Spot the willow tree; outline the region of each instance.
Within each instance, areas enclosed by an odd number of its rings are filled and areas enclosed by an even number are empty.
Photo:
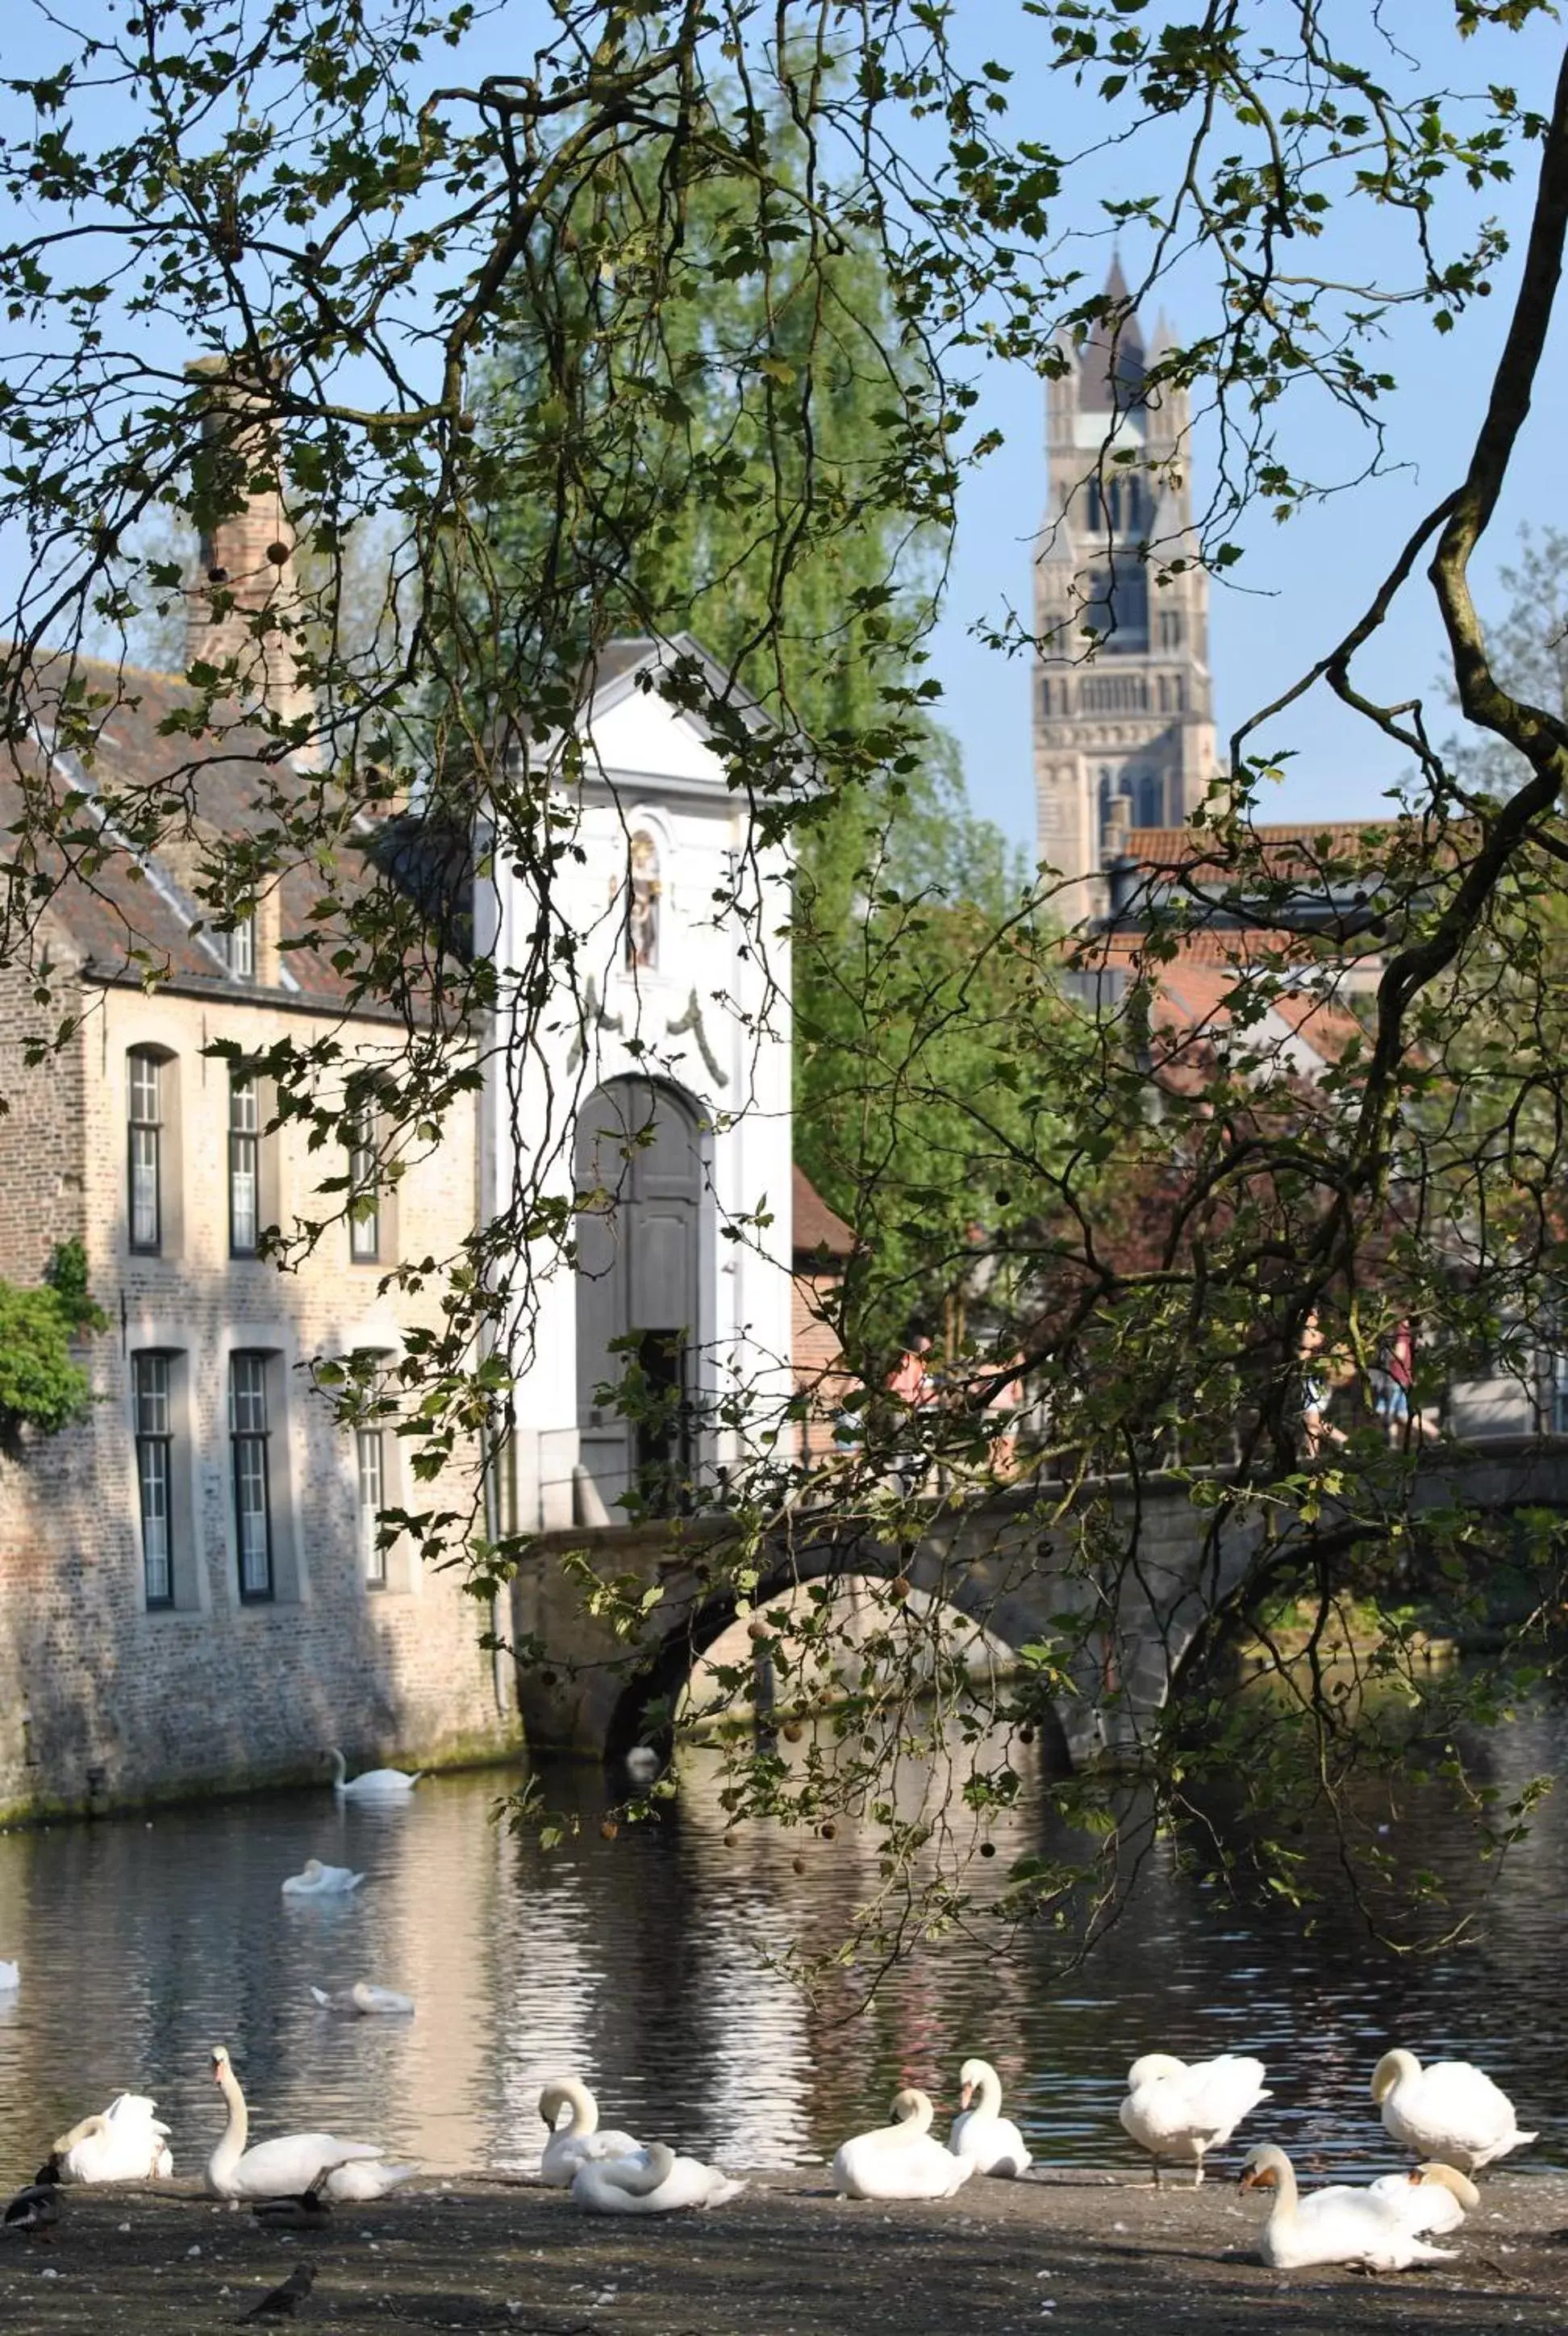
[[[1,686],[17,751],[5,946],[50,996],[34,941],[41,905],[67,870],[87,883],[107,853],[184,849],[209,910],[230,920],[286,864],[320,873],[317,927],[361,993],[408,1000],[411,960],[426,968],[399,1076],[383,1089],[389,1139],[438,1124],[481,1012],[496,1005],[494,970],[433,949],[421,903],[395,886],[355,885],[345,864],[390,799],[464,830],[482,800],[510,861],[532,873],[547,929],[555,857],[564,849],[537,782],[503,750],[569,725],[594,657],[612,633],[667,625],[681,561],[694,610],[724,599],[712,513],[748,546],[726,676],[677,660],[664,685],[699,713],[748,800],[759,844],[797,842],[927,754],[934,686],[919,663],[965,468],[996,454],[975,423],[977,369],[994,358],[1051,379],[1091,333],[1111,342],[1178,269],[1183,337],[1161,347],[1139,394],[1191,394],[1220,457],[1192,538],[1140,552],[1155,589],[1178,559],[1223,573],[1257,509],[1286,520],[1307,499],[1351,482],[1313,473],[1303,418],[1315,399],[1364,424],[1378,449],[1395,386],[1382,326],[1394,311],[1491,336],[1493,388],[1484,414],[1451,415],[1446,476],[1402,542],[1369,549],[1333,638],[1315,647],[1298,688],[1232,736],[1192,869],[1150,895],[1136,944],[1071,963],[1051,936],[1051,900],[1082,870],[1047,871],[1027,910],[954,927],[965,955],[929,988],[903,978],[864,1080],[869,1120],[892,1086],[930,1114],[933,1183],[947,1159],[985,1160],[1008,1268],[987,1347],[943,1399],[901,1414],[865,1348],[860,1444],[815,1484],[779,1463],[730,1487],[730,1531],[703,1544],[715,1586],[745,1601],[807,1539],[875,1563],[875,1553],[933,1548],[933,1513],[988,1467],[987,1406],[1025,1387],[1041,1425],[1039,1452],[1013,1496],[1020,1565],[1049,1544],[1073,1594],[984,1717],[1020,1734],[1090,1706],[1142,1792],[1086,1770],[1059,1789],[1101,1848],[1027,1864],[1006,1902],[1081,1935],[1083,1870],[1115,1890],[1116,1854],[1169,1822],[1194,1855],[1217,1775],[1280,1801],[1323,1799],[1349,1824],[1359,1767],[1409,1766],[1411,1728],[1317,1660],[1347,1584],[1374,1616],[1373,1667],[1450,1742],[1458,1684],[1415,1672],[1392,1604],[1391,1551],[1411,1543],[1416,1463],[1366,1426],[1324,1459],[1305,1449],[1300,1358],[1322,1334],[1363,1386],[1390,1331],[1423,1324],[1422,1371],[1544,1303],[1559,1260],[1563,1072],[1549,1017],[1485,1046],[1500,955],[1558,889],[1568,725],[1495,659],[1469,582],[1516,459],[1558,295],[1568,203],[1568,70],[1544,0],[1449,0],[1398,50],[1376,12],[1292,0],[1021,0],[984,13],[988,58],[955,0],[541,0],[531,54],[490,46],[494,20],[435,0],[143,0],[76,31],[35,10],[33,69],[6,88],[5,540],[13,548]],[[140,530],[180,518],[205,530],[240,505],[264,443],[297,530],[316,548],[303,599],[248,618],[249,640],[220,659],[196,659],[167,773],[141,790],[105,783],[101,820],[41,783],[24,746],[45,694],[53,743],[89,767],[102,723],[133,680],[78,662],[82,646],[155,615],[182,588],[170,562],[138,559]],[[1211,1530],[1215,1604],[1304,1590],[1315,1618],[1305,1667],[1283,1669],[1277,1737],[1222,1695],[1185,1731],[1115,1660],[1124,1599],[1139,1578],[1141,1490],[1149,1469],[1187,1487]],[[1310,686],[1336,695],[1414,771],[1411,815],[1361,836],[1312,840],[1283,872],[1254,832],[1262,784]],[[886,1906],[901,1922],[955,1919],[965,1876],[940,1868],[927,1898],[933,1823],[896,1818],[885,1787],[888,1733],[853,1728],[796,1770],[766,1748],[734,1754],[737,1810],[827,1823],[840,1805],[870,1805],[886,1826]],[[570,1212],[541,1185],[455,1247],[449,1336],[421,1357],[410,1424],[437,1442],[483,1417],[503,1382],[492,1270],[531,1244],[569,1243]],[[1377,940],[1353,1033],[1309,1093],[1268,1035],[1301,991],[1303,902],[1356,901],[1357,930]],[[1430,593],[1464,724],[1523,760],[1505,800],[1435,745],[1414,686],[1384,696],[1361,677],[1402,595]],[[1162,1005],[1159,975],[1215,895],[1258,937],[1227,975],[1222,1037],[1181,1032]],[[268,811],[242,849],[188,832],[192,784],[211,743],[234,738]],[[913,1687],[930,1677],[896,1553],[869,1689],[893,1738],[915,1725]],[[244,745],[233,726],[246,657],[270,635],[307,693],[278,706]],[[356,529],[390,548],[384,622],[342,623],[337,569]],[[863,647],[852,687],[796,689],[798,620]],[[1425,1519],[1422,1560],[1466,1595],[1480,1526],[1460,1510]],[[270,1065],[280,1107],[342,1142],[342,1123],[286,1050]],[[850,446],[818,426],[836,366],[879,392]],[[1490,217],[1493,190],[1517,174],[1534,188],[1521,250]],[[941,1066],[955,1001],[985,998],[980,1050]],[[845,1146],[852,1216],[877,1211],[875,1146]],[[478,386],[518,348],[502,433],[481,426]],[[472,1536],[477,1583],[533,1561],[523,1545]],[[1104,475],[1130,454],[1115,404],[1083,468]],[[981,1814],[1019,1788],[1004,1752],[968,1791]],[[1289,1834],[1263,1823],[1255,1842],[1274,1883],[1290,1887]],[[1118,226],[1132,289],[1102,293],[1105,232]],[[765,735],[745,718],[739,690],[770,694],[783,720]],[[1540,1609],[1554,1601],[1553,1537],[1530,1558]],[[1061,141],[1032,117],[1042,85],[1062,90]],[[1474,89],[1453,91],[1455,40],[1475,42]],[[1557,74],[1549,103],[1523,102],[1544,56]],[[840,1048],[838,1109],[852,1112],[852,1049]],[[1484,1833],[1514,1821],[1473,1794]],[[1508,979],[1529,987],[1529,951],[1512,949]],[[495,515],[527,509],[534,524],[498,533]]]

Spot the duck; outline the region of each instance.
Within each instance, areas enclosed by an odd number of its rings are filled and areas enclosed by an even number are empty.
[[[385,1767],[365,1771],[351,1779],[347,1776],[346,1759],[340,1748],[330,1746],[326,1753],[334,1767],[333,1790],[340,1798],[389,1801],[404,1799],[414,1791],[424,1772],[409,1772]]]
[[[1438,2162],[1426,2162],[1406,2175],[1390,2175],[1375,2179],[1368,2186],[1373,2195],[1388,2198],[1417,2233],[1441,2235],[1456,2230],[1480,2204],[1479,2193],[1472,2183],[1453,2166]]]
[[[948,2146],[952,2154],[972,2159],[979,2172],[991,2176],[1018,2177],[1026,2173],[1033,2159],[1016,2124],[1000,2116],[1001,2083],[994,2066],[982,2059],[969,2059],[963,2063],[959,2072],[960,2115],[952,2122]]]
[[[1371,2098],[1380,2107],[1383,2124],[1390,2137],[1423,2158],[1448,2163],[1469,2176],[1518,2147],[1535,2142],[1538,2134],[1520,2132],[1513,2102],[1482,2069],[1466,2061],[1442,2061],[1425,2068],[1412,2052],[1392,2049],[1379,2059],[1371,2080]]]
[[[929,2096],[917,2088],[901,2089],[891,2102],[892,2125],[850,2138],[840,2146],[833,2161],[833,2179],[838,2194],[851,2198],[884,2201],[940,2199],[950,2196],[978,2170],[975,2157],[955,2155],[930,2135],[934,2111]]]
[[[297,2196],[308,2191],[326,2173],[326,2194],[335,2195],[331,2178],[352,2163],[385,2164],[376,2145],[339,2139],[327,2133],[304,2133],[274,2138],[248,2150],[248,2111],[226,2047],[213,2049],[211,2058],[212,2079],[222,2090],[228,2108],[226,2131],[208,2160],[204,2176],[209,2193],[226,2198],[274,2198]]]
[[[156,2102],[127,2092],[117,2095],[104,2112],[83,2118],[53,2142],[49,2158],[38,2179],[85,2185],[172,2177],[173,2166],[167,2142],[170,2127],[156,2118]]]
[[[0,2222],[5,2227],[30,2237],[47,2237],[60,2220],[61,2205],[56,2187],[51,2183],[35,2183],[19,2191],[5,2205]]]
[[[1262,2234],[1261,2256],[1267,2266],[1282,2271],[1327,2264],[1357,2265],[1377,2273],[1404,2270],[1417,2263],[1453,2259],[1454,2251],[1434,2247],[1418,2234],[1398,2204],[1368,2188],[1337,2184],[1300,2198],[1291,2162],[1281,2149],[1262,2144],[1248,2154],[1241,2178],[1242,2189],[1272,2188],[1277,2195]]]
[[[415,2012],[415,2000],[410,1996],[365,1981],[355,1981],[346,1989],[331,1991],[312,1985],[309,1990],[313,2000],[319,2008],[347,2016],[382,2016],[412,2015]]]
[[[539,2111],[550,2132],[541,2156],[541,2180],[550,2186],[570,2187],[580,2168],[587,2163],[640,2155],[642,2145],[624,2131],[599,2130],[598,2105],[586,2085],[574,2078],[557,2078],[547,2084],[539,2096]],[[563,2107],[571,2111],[569,2124],[558,2126]]]
[[[1225,2143],[1243,2117],[1272,2095],[1264,2088],[1265,2066],[1257,2059],[1228,2054],[1189,2065],[1168,2054],[1152,2053],[1135,2060],[1127,2073],[1128,2093],[1119,2107],[1120,2121],[1131,2138],[1152,2156],[1154,2185],[1159,2186],[1161,2160],[1195,2164],[1193,2188],[1202,2185],[1204,2153]]]
[[[587,2213],[649,2214],[713,2207],[726,2203],[744,2192],[746,2184],[696,2159],[677,2155],[665,2144],[655,2144],[636,2154],[589,2159],[579,2166],[570,2183],[572,2205]]]
[[[281,1886],[283,1894],[298,1897],[313,1897],[346,1894],[364,1881],[364,1874],[346,1867],[326,1864],[317,1858],[307,1858],[302,1874],[286,1878]]]

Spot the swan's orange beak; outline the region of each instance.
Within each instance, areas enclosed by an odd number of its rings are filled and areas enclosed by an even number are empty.
[[[959,2098],[960,2109],[967,2110],[969,2106],[973,2088],[969,2084],[966,2083],[960,2087]]]
[[[1247,2190],[1256,2187],[1275,2187],[1276,2177],[1271,2168],[1247,2168],[1240,2177],[1239,2189]]]

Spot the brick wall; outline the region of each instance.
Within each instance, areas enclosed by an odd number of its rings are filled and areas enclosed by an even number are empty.
[[[99,1399],[86,1424],[0,1455],[0,1812],[241,1786],[307,1774],[335,1740],[355,1757],[442,1760],[491,1756],[515,1741],[514,1715],[498,1710],[492,1661],[476,1644],[484,1616],[452,1572],[423,1569],[406,1548],[392,1552],[387,1589],[366,1585],[358,1538],[355,1455],[310,1379],[309,1361],[365,1346],[396,1351],[404,1325],[439,1315],[439,1275],[417,1293],[379,1290],[386,1265],[352,1264],[341,1223],[292,1271],[228,1255],[228,1068],[200,1053],[210,1038],[229,1035],[255,1048],[288,1031],[302,1046],[326,1026],[261,996],[252,1004],[83,986],[82,1027],[63,1056],[33,1071],[20,1058],[31,1008],[13,976],[0,977],[0,1086],[12,1108],[0,1125],[0,1272],[34,1281],[54,1240],[84,1234],[95,1293],[112,1326],[83,1350]],[[243,1603],[239,1593],[228,1397],[229,1358],[238,1347],[269,1356],[268,1459],[276,1535],[287,1544],[274,1603]],[[178,1255],[131,1256],[126,1231],[126,1053],[136,1045],[166,1049],[179,1094],[168,1168],[182,1187]],[[180,1391],[172,1447],[181,1606],[149,1611],[144,1587],[131,1396],[132,1356],[153,1349],[172,1355]],[[396,1244],[404,1258],[443,1257],[473,1219],[476,1130],[470,1101],[451,1118],[439,1153],[412,1167],[396,1201]],[[292,1131],[276,1135],[271,1176],[283,1220],[331,1210],[314,1190],[321,1164]],[[433,1488],[397,1482],[399,1443],[388,1434],[389,1503],[460,1506],[472,1493],[472,1453]],[[374,1024],[335,1026],[350,1056],[384,1043]]]

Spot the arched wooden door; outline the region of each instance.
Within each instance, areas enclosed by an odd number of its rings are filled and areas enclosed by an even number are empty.
[[[580,1457],[612,1517],[625,1517],[628,1494],[640,1508],[664,1514],[691,1506],[702,1468],[697,1366],[703,1319],[705,1183],[699,1129],[694,1111],[674,1089],[629,1077],[610,1082],[589,1096],[579,1116],[575,1144],[578,1257],[576,1299],[578,1405]],[[621,1389],[619,1403],[603,1390]]]

